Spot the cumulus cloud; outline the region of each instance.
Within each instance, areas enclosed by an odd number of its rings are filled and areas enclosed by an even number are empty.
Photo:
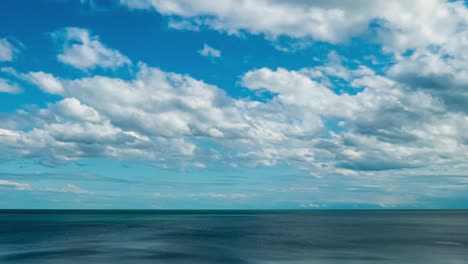
[[[110,48],[101,43],[98,36],[94,36],[86,29],[73,27],[69,27],[51,34],[59,41],[63,44],[61,54],[58,54],[57,59],[64,64],[70,65],[81,70],[93,69],[98,67],[105,68],[115,69],[125,65],[131,64],[130,59],[116,50]]]
[[[102,118],[97,111],[90,107],[82,104],[80,101],[75,98],[65,98],[51,107],[55,108],[55,112],[59,113],[64,116],[75,120],[93,123],[101,122]]]
[[[114,157],[118,158],[124,156],[128,158],[143,157],[149,158],[151,153],[145,156],[144,150],[152,146],[144,146],[147,141],[144,137],[116,128],[107,123],[102,124],[82,123],[68,122],[47,124],[44,122],[43,126],[28,132],[15,131],[3,129],[0,137],[2,140],[2,145],[8,147],[13,147],[20,156],[32,158],[38,158],[41,163],[48,166],[60,164],[78,159],[84,157]]]
[[[198,53],[203,56],[208,57],[217,58],[221,57],[221,51],[214,48],[206,44],[205,43],[203,49],[199,50]]]
[[[236,136],[242,128],[242,117],[235,105],[235,101],[227,96],[223,90],[196,80],[188,76],[171,73],[167,73],[155,68],[149,68],[144,65],[136,80],[128,82],[120,79],[116,79],[99,76],[69,81],[64,82],[66,89],[65,95],[73,97],[94,108],[100,113],[105,115],[116,125],[120,127],[134,130],[148,135],[168,137],[193,136],[212,136],[217,137]],[[100,98],[109,96],[113,97],[108,100],[100,100]],[[101,89],[94,89],[97,85]]]
[[[300,120],[306,120],[301,111],[308,114],[317,113],[322,119],[339,118],[343,131],[339,133],[332,132],[330,139],[310,140],[308,151],[313,158],[313,163],[328,167],[336,167],[339,174],[354,175],[355,171],[400,169],[430,166],[440,166],[444,164],[458,163],[467,158],[466,153],[467,148],[465,136],[462,131],[467,123],[465,114],[450,111],[454,103],[444,104],[443,96],[418,86],[412,85],[408,87],[407,83],[376,74],[372,71],[361,66],[355,69],[349,69],[336,64],[331,72],[328,66],[322,66],[294,71],[279,68],[275,70],[265,68],[246,72],[241,83],[249,89],[265,89],[276,94],[271,101],[283,105],[283,109],[296,109],[293,114]],[[340,78],[351,86],[365,87],[363,91],[354,95],[333,93],[324,75]],[[301,148],[295,149],[294,141],[290,140],[287,145],[297,154]],[[293,158],[285,156],[286,151],[281,151],[279,157],[290,160]],[[463,96],[463,92],[450,89],[458,96]],[[390,77],[395,76],[395,69],[391,69]],[[306,144],[299,141],[302,147]]]
[[[0,62],[3,62],[10,61],[14,60],[15,56],[19,51],[18,48],[13,45],[8,39],[4,38],[0,39]]]
[[[247,126],[240,111],[236,105],[236,101],[230,98],[220,89],[183,75],[164,72],[158,69],[143,66],[136,80],[130,81],[99,76],[74,80],[60,80],[64,99],[30,114],[36,116],[36,128],[28,131],[2,129],[2,145],[16,148],[18,155],[38,158],[46,164],[58,164],[84,157],[95,157],[140,158],[164,164],[174,160],[183,162],[186,158],[191,165],[199,168],[202,163],[193,158],[197,150],[192,137],[222,138],[227,137],[239,137]],[[34,76],[29,73],[23,76]],[[103,101],[99,98],[110,98]],[[6,125],[8,120],[4,120]]]
[[[36,72],[22,73],[17,72],[14,68],[10,67],[0,67],[0,72],[7,74],[11,77],[17,80],[21,81],[25,81],[30,83],[36,86],[44,92],[46,93],[59,95],[62,94],[63,90],[62,84],[60,80],[53,75],[52,74],[40,71]],[[12,83],[12,81],[5,81],[7,84],[14,87],[18,85]],[[12,88],[8,89],[12,91]]]
[[[286,150],[285,146],[281,146],[282,141],[295,137],[311,138],[324,128],[319,115],[302,112],[301,116],[297,116],[294,108],[280,113],[280,104],[273,102],[266,104],[258,102],[231,98],[221,89],[184,75],[164,72],[159,69],[141,65],[141,69],[134,80],[127,81],[120,79],[100,76],[71,80],[62,79],[58,81],[63,90],[59,93],[64,99],[29,114],[35,117],[35,129],[22,131],[20,123],[3,128],[2,145],[16,149],[18,155],[37,158],[44,164],[52,165],[75,160],[84,157],[106,157],[146,159],[163,166],[173,163],[202,168],[206,166],[207,157],[211,157],[217,151],[198,145],[199,140],[210,140],[217,146],[238,147],[240,152],[229,153],[225,160],[233,159],[254,164],[272,165],[285,155],[298,156],[297,160],[312,161],[312,152],[305,147],[294,150]],[[4,117],[4,124],[14,123],[20,117]],[[20,76],[36,76],[31,73]],[[263,147],[257,151],[258,144]]]
[[[410,56],[402,58],[389,70],[389,75],[393,78],[406,85],[408,89],[412,90],[419,89],[441,100],[450,110],[467,112],[468,91],[465,89],[468,82],[466,75],[468,72],[468,65],[466,62],[468,58],[461,47],[453,51],[445,50],[441,50],[419,49]],[[461,42],[467,36],[458,36],[456,35],[452,37]]]

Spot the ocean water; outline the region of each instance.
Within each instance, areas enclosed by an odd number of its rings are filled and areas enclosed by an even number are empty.
[[[462,211],[0,211],[0,263],[42,264],[95,263],[237,263],[291,263],[334,264],[349,263],[468,264],[468,211]]]

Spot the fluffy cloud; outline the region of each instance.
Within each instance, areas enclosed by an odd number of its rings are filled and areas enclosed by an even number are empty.
[[[199,26],[206,26],[213,29],[234,33],[244,30],[257,34],[261,33],[274,36],[287,34],[296,37],[303,37],[312,36],[316,39],[333,42],[338,42],[352,34],[356,34],[366,28],[367,17],[352,16],[348,13],[327,4],[328,1],[316,1],[310,5],[303,1],[289,1],[285,3],[265,0],[259,1],[219,1],[215,3],[211,1],[189,1],[181,0],[161,1],[121,0],[121,3],[131,8],[153,8],[162,14],[173,17],[172,24],[176,27],[181,25],[180,19],[184,19],[185,25]]]
[[[80,101],[75,98],[65,98],[51,107],[55,108],[54,111],[63,115],[68,118],[85,122],[96,123],[101,122],[102,118],[97,111],[92,108],[82,104]]]
[[[130,59],[119,52],[119,51],[109,48],[102,44],[97,36],[94,36],[86,29],[71,27],[56,32],[52,35],[63,44],[61,53],[57,57],[60,62],[67,64],[82,70],[93,69],[97,67],[114,69],[131,63]]]
[[[221,57],[221,51],[214,48],[206,44],[205,43],[203,49],[199,50],[198,53],[203,56],[208,57],[218,58]]]
[[[59,95],[63,93],[63,89],[61,81],[54,76],[52,74],[40,71],[36,72],[30,72],[25,74],[23,73],[18,73],[14,68],[10,67],[0,67],[0,72],[9,75],[10,77],[20,81],[25,81],[30,83],[36,86],[46,93]],[[11,81],[8,81],[3,79],[5,84],[9,85],[11,88],[4,88],[5,90],[16,91],[22,91],[19,87]]]
[[[151,0],[120,0],[121,4],[133,9],[153,9],[170,18],[170,25],[176,28],[199,29],[204,27],[233,34],[245,31],[255,34],[263,34],[270,38],[275,38],[282,35],[298,38],[311,38],[315,40],[336,43],[344,42],[355,36],[366,33],[373,24],[380,25],[376,36],[391,50],[399,51],[428,45],[430,43],[442,44],[456,32],[462,31],[467,21],[467,10],[463,3],[440,0],[397,1],[373,0],[363,0],[346,2],[325,0],[313,1],[296,0],[292,1],[264,0],[249,0],[237,1],[231,0],[214,2],[207,0],[171,0],[167,1]]]
[[[57,82],[63,89],[60,93],[65,99],[49,105],[46,109],[35,110],[29,114],[36,117],[34,122],[37,126],[32,130],[26,131],[3,128],[1,135],[3,146],[12,147],[17,150],[18,155],[38,158],[45,164],[57,164],[84,157],[99,157],[136,158],[150,160],[163,165],[175,160],[183,163],[186,159],[194,166],[199,167],[201,163],[194,158],[197,151],[196,144],[189,142],[198,137],[204,138],[242,137],[248,127],[237,105],[236,101],[226,96],[222,90],[191,78],[187,76],[164,72],[160,70],[142,66],[141,71],[133,82],[99,76],[74,80],[59,80],[51,75],[46,75]],[[15,116],[2,121],[6,124],[22,119]],[[30,78],[38,76],[32,73],[19,75]],[[39,85],[45,84],[35,78],[30,80]],[[10,128],[21,129],[21,125],[15,124]],[[101,100],[106,97],[110,100]]]
[[[147,135],[169,137],[194,136],[235,137],[242,132],[244,122],[234,100],[228,97],[223,90],[196,80],[188,76],[171,73],[167,73],[155,68],[150,68],[143,66],[136,79],[130,82],[122,80],[99,76],[63,82],[66,88],[65,95],[74,97],[86,104],[93,107],[100,113],[106,116],[116,125],[123,128],[134,130]],[[109,100],[100,100],[105,96]]]
[[[3,39],[0,39],[0,62],[8,61],[12,61],[17,53],[19,52],[18,48],[15,47],[10,41],[5,38],[1,38]]]
[[[468,58],[461,47],[453,51],[442,49],[433,50],[429,49],[419,49],[410,56],[402,58],[390,69],[389,74],[391,77],[406,85],[410,90],[419,89],[440,99],[450,110],[468,112],[466,103],[468,100],[468,91],[465,89],[468,84],[468,63],[466,62]],[[466,37],[468,41],[468,34],[465,36],[454,36],[453,38],[462,41]]]
[[[323,120],[339,119],[340,132],[331,132],[331,138],[318,140],[298,141],[299,138],[289,138],[284,142],[293,153],[301,153],[302,147],[309,143],[308,152],[314,163],[326,167],[337,167],[340,172],[346,169],[346,174],[350,174],[351,170],[383,170],[456,164],[467,158],[467,150],[466,137],[463,132],[467,123],[468,118],[464,113],[452,112],[453,102],[445,103],[445,93],[433,92],[421,86],[411,85],[384,76],[380,76],[365,68],[348,69],[340,65],[335,65],[332,70],[327,65],[296,71],[289,71],[281,68],[274,71],[266,68],[251,71],[245,74],[241,83],[249,89],[265,89],[276,94],[271,102],[282,105],[283,111],[291,110],[295,117],[307,123],[303,113],[319,115]],[[347,82],[350,87],[364,87],[363,91],[355,95],[334,93],[330,84],[324,76],[333,76]],[[287,155],[288,151],[282,150],[276,153],[278,159],[295,160],[297,157]],[[463,96],[463,91],[451,89],[452,97]],[[396,76],[399,63],[390,70],[390,76]],[[466,102],[463,97],[459,100]]]
[[[24,124],[25,128],[34,124],[34,129],[22,130],[22,125],[15,120],[22,120],[23,112],[18,112],[15,116],[3,117],[4,128],[1,135],[3,146],[14,148],[20,156],[38,158],[42,163],[52,165],[74,160],[84,157],[109,157],[145,159],[161,165],[175,163],[204,168],[204,163],[213,158],[219,160],[218,147],[237,149],[224,154],[227,161],[234,160],[257,164],[272,165],[285,155],[298,156],[297,160],[312,161],[311,152],[304,146],[295,150],[288,150],[282,145],[285,140],[297,138],[310,138],[323,130],[324,126],[318,114],[309,114],[304,111],[297,117],[294,107],[281,112],[282,105],[277,102],[265,103],[234,99],[226,95],[222,89],[202,82],[185,75],[164,72],[158,69],[140,65],[140,70],[135,79],[130,81],[100,76],[72,80],[58,79],[51,75],[32,73],[19,75],[44,88],[43,82],[39,82],[37,76],[46,76],[55,81],[62,90],[55,93],[65,97],[61,101],[51,104],[45,109],[31,110],[27,115],[36,117],[34,121]],[[211,141],[215,148],[207,148],[198,142]],[[17,122],[13,125],[5,125]]]

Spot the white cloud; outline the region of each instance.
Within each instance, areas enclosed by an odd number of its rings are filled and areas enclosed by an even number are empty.
[[[6,93],[17,94],[22,92],[22,89],[16,84],[12,83],[12,82],[5,79],[1,79],[0,77],[0,93]]]
[[[17,154],[21,156],[39,159],[41,163],[48,165],[55,165],[76,160],[83,157],[110,157],[119,158],[124,157],[128,159],[134,158],[147,159],[151,159],[155,155],[150,151],[154,146],[144,137],[131,132],[124,131],[109,124],[110,123],[97,124],[77,122],[66,122],[64,123],[57,123],[45,124],[41,127],[28,132],[15,131],[3,129],[0,137],[2,140],[2,145],[6,147],[13,147]],[[174,142],[167,142],[166,145],[160,144],[161,147],[170,148],[176,148],[171,144]]]
[[[221,51],[214,48],[206,44],[205,43],[203,49],[199,50],[198,53],[203,56],[208,57],[218,58],[221,57]]]
[[[82,70],[93,69],[97,67],[115,69],[125,65],[132,64],[129,58],[123,55],[118,51],[107,47],[99,41],[98,36],[92,36],[90,32],[86,29],[71,27],[63,29],[64,30],[53,33],[53,36],[63,42],[62,52],[57,57],[60,62],[67,64]]]
[[[121,80],[97,76],[92,78],[79,79],[65,82],[67,96],[74,97],[110,119],[112,123],[120,127],[137,131],[141,133],[154,136],[171,137],[196,136],[231,137],[243,132],[242,130],[244,121],[242,116],[235,104],[235,100],[231,99],[221,90],[215,87],[196,80],[188,76],[164,72],[160,70],[143,66],[136,80],[130,82]],[[108,97],[108,100],[100,100],[104,97]]]
[[[63,88],[61,82],[51,74],[50,73],[46,73],[41,71],[42,72],[32,72],[27,74],[19,75],[23,78],[36,85],[42,90],[47,93],[54,94],[60,94],[63,92]]]
[[[188,22],[218,30],[234,33],[244,30],[257,34],[265,34],[273,36],[284,35],[290,35],[296,37],[303,37],[312,36],[318,40],[323,40],[333,42],[338,42],[350,35],[366,29],[366,17],[352,16],[343,10],[331,7],[324,1],[316,1],[311,5],[307,5],[306,2],[294,1],[285,2],[263,0],[259,1],[219,1],[215,2],[206,0],[196,1],[179,0],[163,1],[148,1],[121,0],[121,3],[131,8],[153,8],[164,15],[184,18]]]
[[[38,118],[36,128],[27,132],[3,129],[9,133],[2,133],[2,145],[14,147],[19,155],[39,158],[48,164],[61,163],[85,157],[110,157],[147,159],[164,166],[175,160],[190,166],[199,167],[204,163],[193,158],[197,151],[196,145],[190,142],[194,136],[219,138],[228,137],[238,137],[244,132],[242,128],[247,127],[240,112],[235,105],[235,101],[226,96],[222,90],[186,76],[164,72],[142,66],[142,70],[135,81],[126,81],[98,76],[74,80],[60,80],[61,94],[66,98],[32,114]],[[23,76],[35,76],[30,73]]]
[[[339,43],[347,41],[351,38],[367,32],[372,22],[380,24],[377,36],[389,50],[400,51],[411,48],[425,46],[431,43],[442,44],[456,32],[462,30],[467,25],[467,10],[462,1],[456,2],[451,2],[443,0],[423,0],[411,1],[401,0],[393,1],[379,0],[335,1],[325,0],[311,1],[245,0],[241,1],[229,0],[213,2],[209,0],[170,0],[166,1],[152,0],[121,0],[120,3],[132,9],[153,9],[170,18],[170,25],[176,28],[195,29],[206,28],[236,34],[245,31],[255,34],[263,34],[269,38],[275,38],[282,35],[298,38],[311,38],[315,40],[333,43]]]
[[[468,91],[465,89],[468,84],[468,65],[467,61],[468,57],[463,50],[463,43],[468,44],[468,34],[465,36],[458,36],[454,35],[453,39],[460,42],[459,48],[452,50],[445,47],[435,51],[426,48],[415,51],[411,56],[402,58],[389,70],[389,75],[393,78],[406,85],[409,90],[420,90],[437,98],[447,107],[454,111],[459,111],[468,112],[468,108],[466,104],[468,97]]]
[[[335,43],[347,41],[352,37],[369,32],[369,23],[377,23],[376,38],[385,50],[393,52],[396,63],[385,76],[378,76],[365,66],[350,70],[343,66],[335,55],[331,52],[328,64],[310,69],[291,71],[280,68],[274,70],[265,68],[250,71],[243,76],[241,84],[252,90],[267,90],[277,95],[267,104],[250,104],[249,111],[244,111],[250,123],[265,130],[250,138],[261,139],[260,148],[255,150],[246,141],[239,145],[247,148],[239,157],[247,159],[256,159],[258,164],[271,165],[282,159],[317,163],[330,159],[336,159],[339,172],[367,169],[374,170],[407,167],[419,167],[434,164],[457,162],[465,158],[466,139],[461,132],[466,122],[466,103],[468,95],[464,88],[466,84],[467,59],[465,49],[468,38],[465,29],[468,23],[467,9],[464,3],[438,0],[424,1],[362,1],[345,3],[341,1],[254,1],[235,2],[226,0],[215,4],[208,1],[128,1],[120,1],[132,8],[152,8],[169,17],[173,25],[198,29],[206,28],[238,34],[245,31],[255,34],[264,34],[268,38],[286,35],[296,38],[309,38]],[[320,131],[322,118],[345,118],[339,124],[348,132],[335,135],[331,140],[311,141],[305,148],[294,147],[305,144],[303,140],[298,140],[301,131],[305,132],[305,124],[315,124],[310,127]],[[340,78],[352,87],[365,89],[356,96],[333,93],[328,76]],[[261,116],[279,106],[282,112],[273,114],[267,120]],[[413,55],[404,57],[400,54],[410,49],[414,49]],[[287,143],[297,154],[288,154],[290,149],[284,148]],[[316,145],[324,144],[328,147],[318,151]],[[313,139],[316,133],[301,133]]]
[[[295,112],[279,113],[279,105],[239,100],[228,97],[223,90],[196,80],[188,76],[165,72],[142,65],[136,79],[131,81],[98,76],[73,80],[60,80],[60,94],[66,98],[48,107],[29,114],[37,117],[35,129],[26,132],[9,129],[7,133],[2,134],[3,144],[15,148],[19,155],[39,158],[44,162],[50,164],[67,162],[84,157],[109,157],[146,159],[161,165],[180,163],[193,167],[205,167],[205,155],[212,150],[202,148],[195,143],[199,139],[210,140],[214,143],[231,147],[239,147],[246,150],[246,155],[235,155],[226,158],[249,160],[259,164],[273,164],[282,157],[278,152],[284,152],[270,143],[278,144],[290,137],[311,137],[323,128],[320,119],[317,115],[302,114],[307,121],[307,125],[294,124],[299,117],[294,117]],[[312,160],[310,151],[304,147],[298,150],[285,150],[284,154],[296,156],[302,160]],[[265,145],[265,149],[251,151],[257,144]],[[20,76],[37,76],[32,73]],[[15,121],[5,119],[5,124]]]
[[[322,84],[299,72],[293,71],[289,71],[279,67],[275,72],[267,68],[262,68],[260,69],[247,72],[242,78],[242,85],[252,90],[265,89],[271,92],[278,94],[277,99],[279,102],[289,105],[309,106],[318,109],[331,110],[330,104],[335,104],[339,96]],[[312,100],[316,103],[311,104]]]
[[[4,186],[9,187],[13,187],[17,190],[31,190],[31,186],[29,184],[16,182],[5,180],[1,180],[0,178],[0,187]]]
[[[73,119],[87,122],[96,123],[102,121],[102,118],[96,110],[92,108],[82,104],[80,101],[75,98],[66,98],[55,104],[55,112],[60,113],[60,114]]]
[[[3,39],[0,39],[0,62],[10,61],[14,60],[15,56],[19,51],[12,43],[5,38],[1,38]]]
[[[467,123],[467,115],[460,113],[450,113],[450,106],[441,103],[440,99],[444,99],[439,90],[437,92],[413,85],[409,91],[406,84],[376,74],[361,67],[355,69],[347,69],[340,65],[335,65],[332,72],[328,66],[320,66],[310,69],[303,69],[299,71],[290,71],[283,69],[272,70],[264,68],[248,72],[243,77],[242,84],[250,89],[267,89],[277,95],[271,101],[283,105],[283,111],[294,110],[294,116],[300,120],[306,120],[302,113],[311,114],[315,113],[323,118],[343,118],[346,122],[340,121],[346,132],[332,133],[331,140],[311,141],[308,152],[314,163],[322,166],[339,167],[335,172],[341,174],[354,175],[356,170],[379,170],[433,166],[441,166],[445,164],[457,164],[466,158],[467,140],[462,131]],[[346,94],[338,95],[330,91],[327,80],[322,76],[334,76],[348,82],[350,86],[364,87],[364,91],[353,96]],[[277,159],[296,160],[297,156],[286,156],[287,152],[275,146]],[[299,144],[304,147],[304,140],[296,146],[290,139],[285,141],[291,150],[300,154]],[[452,97],[464,96],[464,92],[451,87]]]
[[[55,94],[59,95],[63,93],[63,89],[61,81],[52,74],[40,71],[36,72],[30,72],[26,74],[22,73],[18,73],[14,68],[10,67],[1,67],[0,71],[9,75],[19,80],[26,81],[35,85],[45,92],[51,94]],[[7,82],[10,83],[12,82]]]

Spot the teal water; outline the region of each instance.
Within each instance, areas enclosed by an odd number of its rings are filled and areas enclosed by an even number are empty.
[[[306,263],[329,264],[355,263],[468,264],[468,211],[462,211],[0,211],[0,263],[50,264],[87,263],[225,263]]]

